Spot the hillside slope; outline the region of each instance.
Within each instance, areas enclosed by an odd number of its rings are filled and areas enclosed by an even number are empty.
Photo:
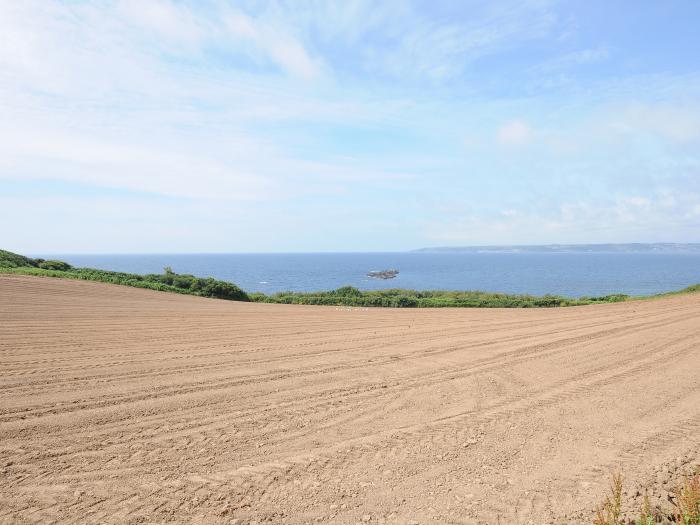
[[[0,523],[48,522],[77,523],[359,523],[591,523],[591,509],[606,490],[610,471],[621,469],[629,479],[652,481],[659,498],[664,498],[668,479],[700,458],[700,293],[647,301],[558,309],[356,309],[219,301],[92,282],[0,274],[0,470]]]

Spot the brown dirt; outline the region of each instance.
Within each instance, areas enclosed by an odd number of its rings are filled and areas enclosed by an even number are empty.
[[[0,276],[0,522],[123,523],[147,522],[218,523],[590,523],[592,507],[603,498],[611,471],[622,470],[628,479],[649,480],[662,492],[673,472],[698,461],[700,453],[700,294],[646,301],[573,308],[525,310],[485,309],[359,309],[235,303],[96,283],[18,276]]]

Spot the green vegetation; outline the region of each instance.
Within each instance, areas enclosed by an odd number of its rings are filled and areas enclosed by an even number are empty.
[[[676,500],[676,521],[685,525],[700,525],[700,467],[693,475],[685,476],[682,484],[675,490]]]
[[[621,474],[613,474],[609,495],[605,497],[604,503],[596,509],[593,525],[653,525],[657,523],[667,524],[700,525],[700,466],[691,473],[683,476],[680,484],[672,492],[674,497],[668,500],[674,505],[669,510],[657,507],[652,508],[647,493],[643,498],[638,518],[632,521],[622,518],[622,508],[623,482]]]
[[[696,284],[687,287],[680,290],[659,294],[658,294],[653,297],[663,297],[691,293],[700,292],[700,284]]]
[[[619,474],[613,474],[610,490],[610,495],[607,495],[602,505],[597,508],[595,514],[594,525],[626,525],[621,518],[622,504],[622,476]]]
[[[585,297],[574,299],[551,295],[540,296],[503,294],[474,291],[423,291],[395,289],[372,291],[363,291],[347,286],[335,290],[324,292],[282,292],[268,296],[263,294],[251,294],[251,301],[292,304],[332,305],[369,307],[471,307],[480,308],[489,307],[512,308],[569,306],[607,302],[619,302],[627,300],[628,296],[619,294],[600,297]]]
[[[62,261],[34,259],[0,249],[0,272],[98,281],[149,289],[239,301],[249,301],[271,303],[364,307],[460,307],[483,308],[531,308],[572,306],[626,301],[633,298],[622,293],[595,297],[570,298],[552,295],[537,296],[493,293],[477,291],[423,291],[395,289],[372,291],[363,291],[348,285],[335,290],[320,292],[282,292],[270,295],[259,293],[247,293],[231,283],[210,278],[201,278],[186,274],[178,274],[166,267],[163,274],[142,275],[86,268],[75,268]],[[700,291],[700,284],[679,291],[662,294],[653,297]]]
[[[33,259],[4,250],[0,250],[0,268],[34,267],[38,267],[38,259]]]
[[[60,261],[45,261],[41,259],[32,259],[5,251],[0,250],[0,272],[95,281],[117,284],[162,291],[239,301],[249,301],[248,295],[234,284],[209,278],[198,278],[191,275],[175,274],[170,268],[166,268],[163,274],[154,274],[142,275],[86,268],[74,268],[67,263]]]
[[[50,260],[45,260],[45,261],[37,259],[38,263],[38,267],[43,269],[50,270],[67,271],[72,269],[72,266],[67,263],[62,261]]]

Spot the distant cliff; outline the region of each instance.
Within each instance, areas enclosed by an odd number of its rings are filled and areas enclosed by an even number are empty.
[[[612,243],[608,244],[561,244],[539,245],[509,245],[434,247],[417,249],[413,252],[440,253],[680,253],[689,252],[700,253],[700,243],[623,243],[619,244]]]

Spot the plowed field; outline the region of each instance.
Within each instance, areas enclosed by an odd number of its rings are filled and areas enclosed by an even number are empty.
[[[621,470],[627,479],[651,483],[652,492],[662,498],[671,477],[700,459],[700,294],[645,301],[559,309],[368,309],[237,303],[90,282],[0,275],[0,522],[7,523],[417,523],[590,523],[592,508],[605,493],[611,471]]]

